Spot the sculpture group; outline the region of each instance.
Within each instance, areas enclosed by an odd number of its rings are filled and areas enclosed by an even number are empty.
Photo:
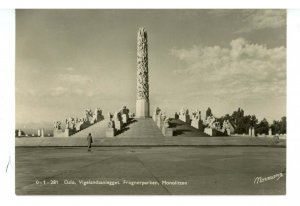
[[[202,120],[201,115],[201,111],[197,109],[190,114],[188,109],[184,108],[180,108],[182,109],[177,113],[176,111],[175,115],[175,119],[180,119],[180,120],[205,133],[210,136],[217,136],[221,135],[222,136],[227,135],[231,135],[234,131],[234,129],[232,125],[229,121],[230,120],[225,120],[224,119],[222,127],[219,121],[217,121],[216,117],[211,114],[210,114],[205,118],[207,119]]]
[[[93,113],[91,109],[86,109],[82,118],[68,117],[65,121],[65,126],[63,131],[62,125],[63,124],[59,121],[54,122],[54,136],[57,137],[68,137],[92,125],[104,119],[103,115],[102,114],[102,110],[98,108],[96,108]]]
[[[113,114],[112,113],[108,113],[107,116],[108,122],[106,132],[106,137],[112,137],[116,136],[117,133],[122,131],[134,116],[134,114],[131,114],[126,106],[123,106],[123,108],[117,111]]]

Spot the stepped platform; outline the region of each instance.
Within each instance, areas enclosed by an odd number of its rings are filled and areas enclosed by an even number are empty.
[[[164,137],[161,131],[150,117],[146,119],[135,119],[125,126],[124,130],[120,132],[114,137],[105,137],[105,132],[107,125],[107,120],[104,120],[93,125],[69,137],[44,137],[42,138],[38,137],[16,138],[15,141],[16,146],[38,147],[41,146],[58,147],[56,146],[70,147],[87,146],[86,138],[89,133],[91,133],[94,141],[92,146],[97,147],[116,146],[276,146],[285,147],[287,141],[283,140],[277,142],[272,138],[271,138],[240,136],[225,136],[211,137],[185,123],[180,120],[171,120],[171,126],[174,130],[174,137]]]

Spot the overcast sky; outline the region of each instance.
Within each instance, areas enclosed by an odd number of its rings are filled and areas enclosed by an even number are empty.
[[[243,108],[246,114],[255,114],[260,120],[265,116],[270,122],[286,115],[286,10],[281,10],[17,10],[16,21],[16,123],[23,123],[47,121],[62,121],[68,116],[83,117],[85,109],[98,107],[103,109],[104,113],[113,112],[125,105],[135,113],[136,87],[136,35],[139,27],[144,27],[148,33],[149,55],[150,107],[159,106],[171,116],[183,106],[191,110],[199,109],[204,113],[209,105],[214,115],[218,117],[232,112],[239,107]]]

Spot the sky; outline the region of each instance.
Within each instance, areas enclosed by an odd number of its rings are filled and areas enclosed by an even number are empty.
[[[204,117],[207,107],[211,107],[213,114],[218,117],[231,113],[239,107],[243,108],[246,114],[255,114],[259,120],[265,117],[270,122],[277,120],[286,115],[286,10],[281,10],[16,10],[16,125],[37,122],[46,122],[63,121],[68,117],[83,117],[85,109],[100,107],[105,115],[126,106],[135,113],[136,89],[136,42],[138,27],[144,27],[148,32],[150,101],[151,114],[154,107],[158,106],[171,117],[183,107],[193,110],[200,109]]]

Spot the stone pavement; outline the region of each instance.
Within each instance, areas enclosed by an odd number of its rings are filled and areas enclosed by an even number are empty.
[[[95,147],[91,153],[84,147],[16,147],[16,195],[23,195],[171,195],[175,194],[182,195],[211,195],[216,194],[220,195],[271,194],[285,194],[285,182],[286,148],[260,147]],[[278,180],[274,179],[258,184],[254,184],[255,177],[268,177],[280,173],[284,176]],[[83,186],[80,181],[94,183]]]

